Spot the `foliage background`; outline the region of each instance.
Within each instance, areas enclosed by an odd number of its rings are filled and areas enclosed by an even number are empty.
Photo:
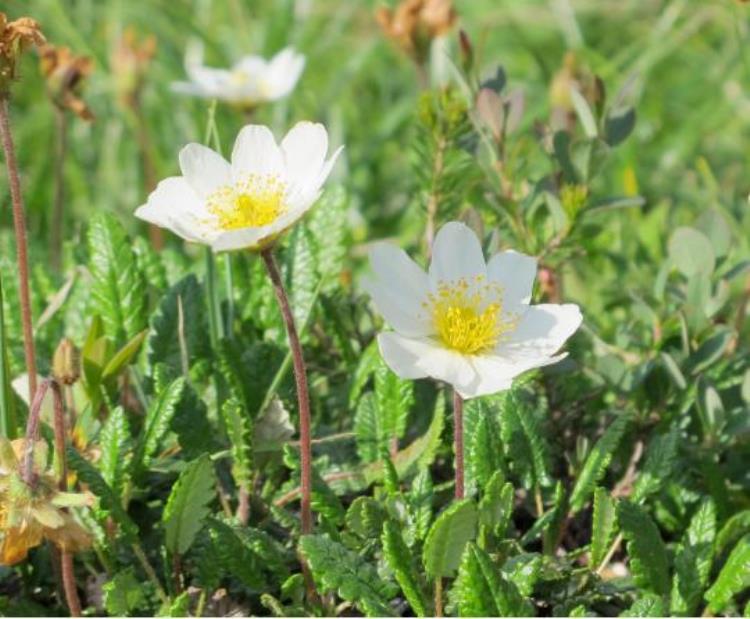
[[[458,0],[460,24],[472,37],[482,78],[503,65],[510,89],[523,88],[526,106],[521,125],[509,142],[509,169],[516,187],[556,175],[561,162],[544,154],[534,131],[550,114],[550,87],[568,49],[605,83],[610,102],[623,88],[638,114],[633,134],[609,154],[602,171],[589,182],[589,207],[613,197],[643,197],[641,205],[589,213],[561,251],[548,256],[547,265],[559,275],[563,298],[583,306],[586,327],[571,341],[571,360],[522,387],[517,407],[540,425],[525,432],[539,442],[540,459],[527,465],[506,440],[503,466],[517,491],[512,539],[522,539],[538,520],[532,495],[539,492],[546,514],[561,510],[554,480],[571,495],[594,443],[615,420],[628,418],[627,429],[595,467],[594,484],[612,490],[625,477],[636,449],[648,454],[636,463],[646,513],[667,545],[667,591],[625,577],[611,588],[592,588],[576,558],[590,542],[589,492],[570,520],[564,560],[545,566],[571,585],[567,592],[548,572],[533,585],[534,611],[620,613],[634,604],[670,598],[671,578],[676,582],[685,532],[704,499],[717,511],[717,531],[732,521],[731,545],[716,550],[711,576],[701,580],[701,591],[716,581],[732,547],[748,548],[750,392],[747,326],[740,323],[750,254],[747,148],[750,127],[748,7],[734,0],[709,2],[638,0]],[[25,58],[11,108],[28,213],[37,318],[74,271],[79,273],[67,303],[37,330],[39,365],[46,374],[58,339],[67,335],[81,345],[91,323],[88,266],[94,258],[88,239],[94,215],[109,213],[133,235],[145,238],[145,230],[131,214],[146,196],[132,120],[117,106],[108,57],[127,26],[156,35],[158,49],[142,99],[158,178],[176,173],[176,150],[188,141],[204,141],[208,104],[172,94],[169,83],[184,77],[183,54],[190,37],[203,39],[209,64],[226,65],[245,52],[271,53],[291,42],[309,58],[300,86],[289,100],[259,111],[257,118],[280,132],[302,118],[322,121],[345,151],[320,210],[333,212],[333,224],[322,215],[289,241],[284,258],[301,313],[313,307],[305,342],[313,377],[316,437],[353,432],[357,437],[318,448],[318,472],[348,470],[379,458],[384,429],[367,428],[358,390],[379,394],[362,359],[377,326],[358,287],[368,241],[391,237],[415,254],[421,253],[430,147],[414,69],[382,35],[373,18],[378,2],[325,0],[125,1],[4,0],[8,15],[38,18],[48,39],[93,57],[96,65],[85,95],[97,118],[91,125],[73,120],[66,168],[65,273],[47,268],[53,164],[53,115],[32,55]],[[185,423],[174,422],[146,469],[123,472],[134,495],[128,511],[165,582],[169,571],[160,520],[172,483],[188,462],[231,446],[211,383],[214,376],[243,401],[242,415],[258,422],[271,380],[254,374],[257,367],[277,368],[286,350],[272,300],[253,259],[234,258],[233,341],[221,345],[195,336],[189,371],[200,403],[181,404]],[[163,295],[190,271],[204,281],[204,254],[169,237],[155,280],[145,266],[150,254],[138,249],[141,282],[148,282],[148,307],[135,310],[137,326],[151,325],[148,343],[132,368],[142,378],[146,408],[152,409],[180,367],[164,350],[172,329]],[[195,554],[186,560],[187,581],[201,588],[229,587],[239,607],[261,613],[274,606],[260,591],[284,600],[286,612],[298,609],[299,599],[281,592],[281,584],[294,568],[294,542],[275,529],[294,529],[294,511],[252,521],[263,534],[244,549],[279,544],[279,568],[256,583],[249,574],[205,575]],[[538,254],[564,228],[544,206],[529,211],[513,197],[531,236],[513,230],[476,162],[464,177],[458,160],[456,199],[439,215],[442,221],[474,207],[498,243]],[[383,572],[382,554],[375,541],[352,540],[351,521],[340,516],[356,496],[373,496],[388,510],[382,473],[374,487],[335,487],[342,502],[327,495],[323,529]],[[11,374],[22,372],[9,201],[5,196],[0,203],[0,259]],[[18,596],[18,571],[0,570],[0,599],[7,608],[41,610],[54,595],[41,559],[22,571],[24,592],[42,582],[44,594]],[[267,472],[257,499],[267,505],[292,487],[293,453],[287,449],[285,468],[280,453],[252,453],[252,470]],[[437,395],[433,385],[419,383],[403,417],[402,448],[429,430]],[[432,462],[435,514],[449,502],[450,431],[447,427]],[[106,541],[105,564],[123,592],[128,590],[128,545]],[[241,113],[219,105],[215,122],[225,153],[244,119]],[[131,429],[121,443],[128,460],[141,457],[143,411],[129,411]],[[237,532],[218,522],[201,528],[193,553]],[[712,248],[696,247],[674,232],[685,225],[704,231]],[[488,400],[485,407],[497,413],[504,439],[515,435],[507,424],[507,400]],[[321,254],[321,229],[338,231],[342,254]],[[118,611],[156,611],[151,590]],[[614,557],[637,573],[638,541]],[[275,385],[294,418],[293,390],[288,375]],[[644,513],[617,513],[626,540]],[[393,577],[385,575],[375,600],[394,600]],[[183,284],[194,298],[196,316],[203,316],[198,280]],[[741,612],[747,595],[721,607],[716,611]],[[523,552],[544,552],[532,539],[521,543]],[[101,223],[103,237],[118,237],[111,223]],[[86,558],[87,572],[99,573],[96,557]],[[230,366],[246,368],[235,380],[227,374]],[[681,610],[672,597],[661,612]],[[406,489],[415,474],[399,470]],[[229,487],[238,480],[218,466]],[[219,513],[217,498],[210,496],[210,513]],[[313,274],[326,277],[316,293]],[[90,431],[94,445],[101,442],[98,428]],[[456,37],[451,38],[452,58],[458,58]],[[227,311],[224,279],[219,290]],[[113,239],[115,249],[130,242]]]

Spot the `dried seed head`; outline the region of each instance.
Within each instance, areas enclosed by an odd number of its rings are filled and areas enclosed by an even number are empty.
[[[408,55],[420,64],[426,62],[432,40],[448,32],[456,24],[457,16],[452,4],[452,0],[404,0],[393,10],[383,7],[376,12],[376,18],[387,37],[391,40]]]
[[[132,108],[136,106],[144,83],[147,71],[156,52],[156,39],[152,34],[139,40],[134,27],[128,27],[120,38],[111,55],[110,60],[111,71],[115,79],[115,87],[119,103],[125,107]]]
[[[16,63],[21,54],[29,47],[33,45],[40,46],[45,43],[45,39],[37,22],[31,18],[23,17],[13,21],[9,21],[5,13],[0,12],[0,96],[7,96],[12,82],[16,76]]]
[[[78,350],[70,339],[64,338],[59,344],[53,356],[53,374],[55,378],[60,384],[71,385],[78,381],[80,374],[80,356]]]
[[[91,121],[94,117],[92,112],[80,96],[80,92],[85,78],[89,76],[93,69],[93,61],[88,57],[74,55],[68,47],[57,47],[47,44],[40,48],[40,69],[46,80],[48,92],[54,104],[62,109],[68,109],[84,120]]]

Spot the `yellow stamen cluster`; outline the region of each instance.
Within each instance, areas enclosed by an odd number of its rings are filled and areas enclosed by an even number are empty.
[[[481,354],[489,351],[495,347],[502,337],[515,327],[515,317],[503,315],[502,289],[496,284],[482,282],[482,277],[478,276],[472,284],[464,279],[453,282],[441,283],[436,294],[430,295],[427,305],[431,315],[434,328],[442,344],[448,348],[467,355]]]
[[[207,199],[207,210],[217,218],[219,227],[224,230],[231,230],[249,227],[261,227],[273,223],[285,210],[286,184],[275,175],[248,174],[246,178],[232,185],[222,187],[212,193]]]

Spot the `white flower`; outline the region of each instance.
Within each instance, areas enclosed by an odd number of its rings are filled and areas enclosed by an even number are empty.
[[[235,142],[230,164],[223,157],[207,147],[193,143],[184,147],[178,156],[182,175],[162,180],[146,201],[134,214],[143,220],[168,229],[186,240],[210,245],[215,252],[245,249],[262,249],[270,245],[283,232],[301,218],[317,199],[342,146],[327,160],[328,135],[324,125],[301,121],[290,130],[278,146],[268,127],[248,124],[240,131]]]
[[[364,283],[379,311],[395,330],[378,335],[379,349],[390,368],[402,378],[415,379],[429,376],[450,383],[465,399],[509,389],[515,377],[528,370],[554,363],[566,355],[554,355],[562,345],[579,327],[583,318],[577,305],[529,304],[536,271],[536,262],[534,258],[512,251],[499,252],[486,264],[478,238],[466,225],[451,221],[440,230],[434,242],[432,262],[427,274],[402,250],[385,242],[377,245],[369,253],[374,276]]]
[[[282,50],[269,60],[253,55],[243,57],[230,69],[220,69],[203,66],[202,48],[194,48],[188,52],[185,66],[190,81],[173,83],[172,88],[177,92],[206,98],[217,99],[245,107],[253,107],[259,104],[278,100],[290,94],[300,77],[305,65],[305,57],[289,47]]]

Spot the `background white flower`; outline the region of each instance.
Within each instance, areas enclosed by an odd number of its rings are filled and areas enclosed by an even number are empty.
[[[148,222],[169,229],[186,240],[210,245],[216,252],[243,249],[262,249],[268,246],[284,231],[300,219],[319,197],[322,186],[342,148],[337,149],[328,160],[328,135],[324,125],[301,121],[290,130],[278,146],[268,127],[248,124],[238,134],[232,153],[231,164],[215,151],[195,143],[185,146],[178,155],[182,176],[170,177],[162,181],[150,195],[147,202],[136,210],[136,216]]]
[[[217,99],[238,105],[253,107],[259,104],[278,100],[291,93],[299,79],[305,66],[305,57],[289,47],[282,50],[269,60],[257,55],[249,55],[242,58],[230,69],[206,67],[203,63],[202,47],[194,47],[188,50],[185,66],[190,82],[177,82],[172,85],[173,91],[201,97]]]
[[[379,311],[394,330],[377,336],[381,353],[392,370],[402,378],[415,379],[429,376],[450,383],[465,399],[509,389],[514,377],[528,370],[554,363],[566,355],[554,355],[562,345],[580,326],[582,318],[578,305],[529,304],[536,271],[536,262],[534,258],[512,251],[499,252],[486,264],[478,238],[466,225],[451,221],[440,230],[434,242],[432,262],[428,274],[412,261],[404,251],[390,244],[380,243],[371,250],[370,258],[374,276],[364,283]]]

